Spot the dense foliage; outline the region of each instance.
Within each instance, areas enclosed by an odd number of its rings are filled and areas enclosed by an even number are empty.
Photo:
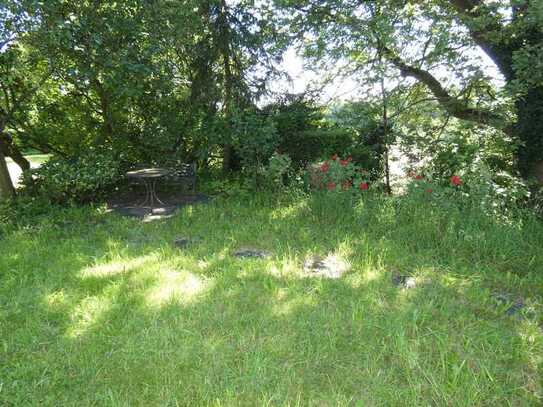
[[[79,154],[74,159],[54,158],[49,160],[39,168],[30,171],[25,180],[28,193],[59,203],[68,202],[87,202],[100,199],[112,191],[112,189],[122,181],[126,167],[122,167],[123,161],[111,151],[88,150]]]
[[[455,174],[486,177],[495,188],[524,202],[537,193],[530,183],[543,179],[541,76],[538,69],[543,44],[541,7],[534,1],[393,1],[282,0],[258,2],[246,0],[165,1],[124,0],[117,2],[43,2],[14,0],[0,5],[0,196],[10,196],[13,191],[4,158],[9,157],[27,173],[31,165],[21,152],[30,148],[54,155],[53,161],[37,174],[36,185],[28,184],[30,191],[50,192],[52,200],[89,200],[101,187],[106,191],[118,179],[119,169],[144,163],[160,165],[172,161],[192,161],[203,169],[222,167],[226,173],[239,172],[256,188],[263,186],[274,152],[288,157],[290,169],[282,174],[285,183],[298,179],[306,167],[338,154],[352,157],[353,163],[369,171],[373,182],[390,184],[390,152],[394,147],[411,159],[413,166],[443,180]],[[298,46],[311,68],[319,74],[319,86],[299,95],[273,91],[276,82],[287,78],[279,62],[290,45]],[[62,192],[75,181],[71,165],[89,166],[85,154],[94,150],[109,151],[114,159],[106,161],[112,177],[91,174],[100,180],[81,179],[81,186]],[[332,78],[348,76],[360,86],[360,96],[351,100],[323,105],[322,88]]]

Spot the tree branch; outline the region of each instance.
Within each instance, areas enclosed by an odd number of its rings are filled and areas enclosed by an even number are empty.
[[[468,106],[449,93],[431,73],[422,69],[407,64],[398,56],[389,49],[385,47],[384,55],[392,64],[398,68],[403,76],[413,77],[427,86],[440,104],[450,115],[460,119],[472,122],[491,126],[496,128],[503,129],[506,125],[504,119],[500,116],[490,111],[482,109],[476,109]]]
[[[513,48],[504,44],[499,44],[489,39],[489,34],[495,34],[501,32],[504,27],[496,16],[494,16],[482,0],[449,0],[450,3],[469,30],[471,36],[474,41],[492,60],[507,80],[511,79],[513,75]]]

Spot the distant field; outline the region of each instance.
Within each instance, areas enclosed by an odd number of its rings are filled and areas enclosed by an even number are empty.
[[[19,179],[21,175],[21,171],[19,167],[9,158],[7,158],[7,163],[9,172],[12,179],[16,187],[19,185]],[[42,164],[49,159],[50,155],[46,154],[34,154],[26,156],[26,157],[31,163],[32,168],[37,168]]]

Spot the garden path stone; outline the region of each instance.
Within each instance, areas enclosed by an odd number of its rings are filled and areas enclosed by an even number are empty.
[[[396,286],[401,288],[410,289],[415,288],[417,285],[416,279],[414,277],[406,275],[394,275],[392,278],[392,283]]]
[[[526,306],[525,302],[524,302],[523,298],[519,297],[515,297],[511,294],[502,292],[493,292],[492,296],[499,304],[504,305],[509,305],[505,312],[505,314],[509,316],[513,316],[517,314],[523,310]]]
[[[516,314],[525,308],[525,304],[522,299],[520,299],[518,300],[506,310],[506,315],[511,316],[515,315]]]
[[[335,255],[328,255],[327,257],[315,256],[311,256],[306,259],[303,266],[304,273],[310,276],[337,279],[343,276],[346,272],[350,270],[350,264],[340,257]]]
[[[266,251],[255,248],[245,247],[239,249],[234,252],[234,256],[240,258],[251,258],[266,259],[270,257],[271,257],[271,253]]]
[[[177,236],[173,241],[173,245],[178,248],[181,249],[185,249],[189,247],[191,245],[198,243],[200,239],[196,238],[192,238],[181,236]]]

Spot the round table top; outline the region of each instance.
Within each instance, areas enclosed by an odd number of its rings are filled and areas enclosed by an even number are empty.
[[[163,168],[145,168],[138,170],[130,171],[126,173],[126,176],[130,178],[160,178],[170,174],[170,170]]]

